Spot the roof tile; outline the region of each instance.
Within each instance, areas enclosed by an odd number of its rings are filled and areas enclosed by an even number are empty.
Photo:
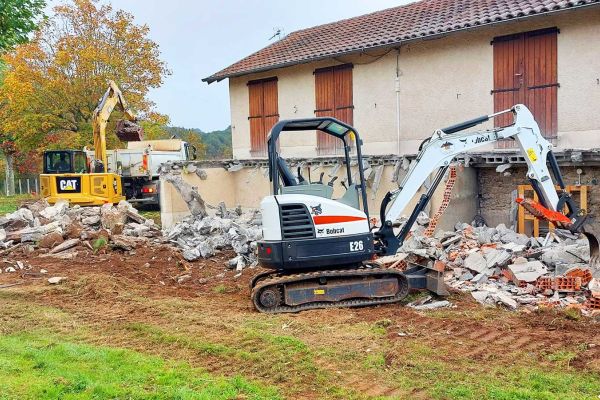
[[[506,21],[580,6],[600,5],[600,0],[424,0],[417,2],[319,26],[293,32],[284,38],[254,53],[205,79],[209,83],[227,78],[301,63],[374,48],[393,45],[404,41],[431,36],[467,28]]]

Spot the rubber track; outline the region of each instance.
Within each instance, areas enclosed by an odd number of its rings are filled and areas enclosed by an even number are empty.
[[[274,285],[281,285],[287,283],[316,279],[323,277],[345,277],[354,276],[361,277],[381,275],[392,275],[404,277],[403,273],[396,270],[376,268],[361,268],[357,269],[322,271],[285,275],[280,275],[276,272],[273,273],[276,277],[260,280],[256,286],[252,289],[251,298],[257,310],[264,313],[291,313],[314,309],[369,306],[399,302],[407,296],[409,291],[407,280],[405,290],[401,290],[396,296],[391,297],[367,299],[349,299],[336,302],[326,302],[328,301],[308,303],[296,306],[291,306],[285,305],[272,308],[265,308],[259,303],[260,294],[262,290]]]

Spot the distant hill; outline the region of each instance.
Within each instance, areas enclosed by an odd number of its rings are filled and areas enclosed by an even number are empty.
[[[192,140],[189,140],[191,135],[198,135],[205,148],[205,158],[209,159],[232,158],[232,153],[231,125],[222,130],[217,130],[209,132],[204,132],[197,128],[165,127],[170,134],[194,144]]]

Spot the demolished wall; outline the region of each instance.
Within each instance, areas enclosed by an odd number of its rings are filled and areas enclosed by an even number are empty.
[[[265,160],[227,160],[218,162],[182,162],[166,164],[163,170],[174,174],[197,190],[207,204],[214,206],[223,201],[228,207],[240,206],[245,209],[258,208],[263,197],[269,194],[271,189]],[[390,157],[367,157],[368,167],[365,174],[369,176],[367,193],[369,210],[372,216],[378,216],[380,205],[383,197],[387,192],[398,188],[398,182],[405,176],[410,160]],[[461,168],[452,196],[453,215],[444,216],[440,222],[439,227],[449,229],[458,220],[472,220],[476,212],[476,172],[474,168]],[[320,158],[316,159],[297,159],[289,160],[291,169],[295,172],[297,166],[301,166],[303,175],[308,179],[310,167],[310,175],[313,181],[318,181],[320,174],[324,173],[323,181],[327,183],[333,176],[339,177],[334,186],[334,199],[343,195],[343,189],[339,182],[345,178],[345,169],[341,166],[339,158]],[[172,184],[163,177],[161,181],[161,219],[163,227],[168,227],[190,215],[189,207]],[[435,212],[443,199],[443,181],[430,203],[427,211]],[[411,210],[421,193],[415,195],[413,202],[409,206]],[[202,177],[197,174],[200,169],[205,173]],[[354,165],[352,171],[354,175],[358,169]],[[429,186],[427,181],[424,188]]]

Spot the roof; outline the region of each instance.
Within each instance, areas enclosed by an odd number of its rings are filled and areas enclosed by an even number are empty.
[[[561,11],[593,5],[600,5],[600,0],[423,0],[417,2],[319,26],[293,32],[284,38],[256,52],[203,80],[209,83],[231,77],[293,65],[371,49],[394,46],[402,42],[446,34],[451,32]]]

